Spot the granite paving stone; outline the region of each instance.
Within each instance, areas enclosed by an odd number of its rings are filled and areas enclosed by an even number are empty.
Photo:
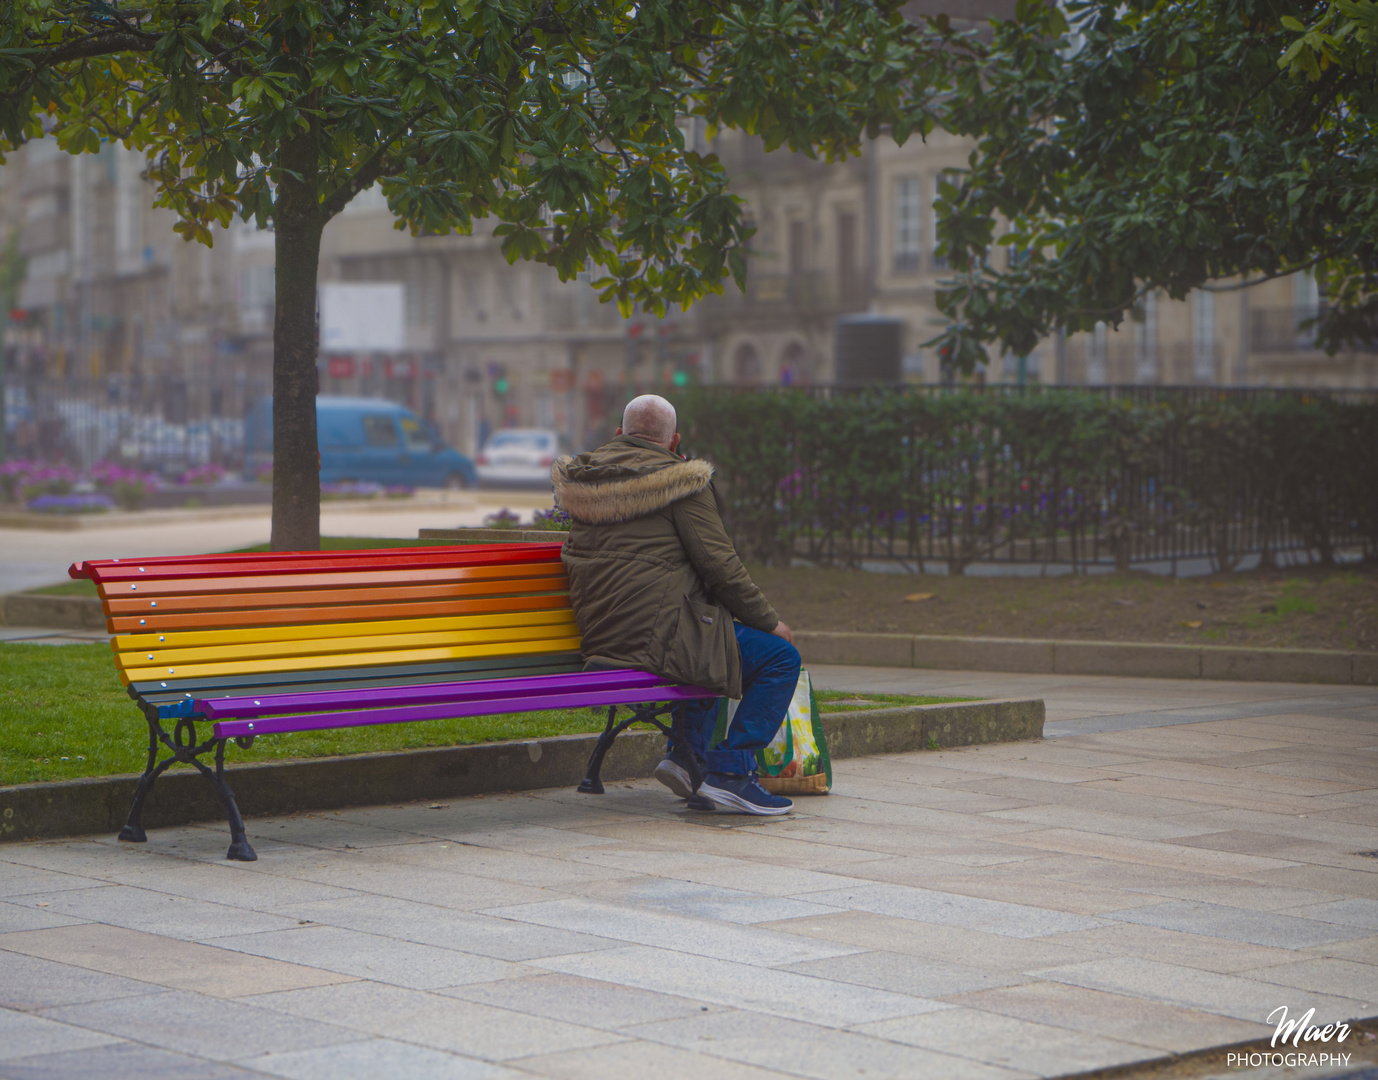
[[[223,904],[211,903],[166,893],[120,885],[105,885],[99,887],[11,898],[10,903],[32,905],[44,902],[47,911],[87,921],[94,921],[159,935],[193,941],[237,934],[285,928],[296,924],[294,919]]]
[[[1055,933],[1094,928],[1104,924],[1098,919],[1046,909],[905,886],[867,883],[861,886],[807,894],[805,898],[835,907],[983,930],[993,934],[1011,937],[1040,937]]]
[[[309,926],[286,930],[217,939],[218,947],[342,974],[418,989],[425,989],[523,975],[518,965],[488,957],[330,926]]]
[[[343,1025],[352,1031],[389,1038],[472,1057],[498,1061],[532,1055],[605,1044],[625,1037],[602,1028],[536,1015],[521,1007],[508,1008],[451,996],[362,981],[345,986],[262,996],[254,999],[254,1006],[284,1014]]]
[[[12,851],[21,850],[13,846],[0,849],[0,898],[21,896],[44,891],[54,893],[67,890],[88,888],[104,883],[99,880],[75,874],[63,873],[17,862],[4,858]]]
[[[909,1080],[920,1076],[928,1080],[1016,1080],[1031,1073],[849,1031],[834,1030],[805,1023],[780,1020],[745,1010],[642,1025],[630,1030],[640,1037],[817,1080],[861,1076]]]
[[[278,909],[293,916],[294,923],[306,921],[504,960],[513,961],[617,946],[620,942],[612,939],[469,912],[462,912],[393,897],[354,895],[346,898],[292,905]]]
[[[1067,1028],[1101,1038],[1148,1047],[1161,1052],[1180,1053],[1188,1049],[1229,1044],[1271,1035],[1273,1028],[1260,1020],[1241,1021],[1212,1011],[1191,1008],[1138,996],[1049,981],[1032,981],[1020,985],[945,998],[946,1004],[997,1013],[1053,1027]]]
[[[1287,914],[1324,922],[1359,927],[1372,931],[1378,931],[1378,900],[1368,897],[1346,899],[1289,908]]]
[[[799,900],[660,878],[639,877],[607,883],[598,892],[598,898],[664,910],[686,915],[745,925],[759,924],[764,922],[836,913],[837,909]],[[584,890],[584,895],[592,897],[591,890]]]
[[[1209,903],[1183,901],[1156,904],[1140,908],[1108,913],[1105,918],[1269,946],[1295,949],[1369,936],[1362,927],[1299,917],[1274,911],[1260,911]]]
[[[923,998],[935,998],[1027,981],[1019,976],[1003,975],[968,965],[923,959],[893,952],[875,951],[789,965],[783,969],[831,980],[853,983]]]
[[[294,1080],[372,1080],[389,1075],[414,1080],[520,1080],[521,1074],[494,1064],[388,1039],[365,1039],[344,1044],[315,1049],[278,1052],[253,1059],[249,1064],[257,1071]]]
[[[1158,1056],[1155,1050],[1094,1035],[969,1008],[956,1008],[945,1011],[863,1025],[854,1030],[886,1039],[1046,1076],[1110,1068]]]
[[[235,1065],[130,1042],[121,1041],[86,1049],[68,1050],[30,1056],[6,1062],[3,1067],[5,1080],[252,1080],[261,1080],[262,1073],[253,1072]]]
[[[1378,850],[1378,688],[828,667],[813,670],[817,685],[842,690],[1046,698],[1045,740],[836,760],[833,795],[801,799],[783,820],[690,812],[654,780],[614,781],[600,798],[557,789],[266,817],[247,820],[258,862],[227,863],[223,822],[153,830],[146,845],[119,844],[112,835],[0,846],[0,1078],[412,1077],[718,1080],[1014,1079],[1084,1072],[1271,1035],[1266,1016],[1280,1004],[1334,1018],[1378,1013],[1378,860],[1361,853]]]
[[[872,1020],[919,1013],[945,1007],[930,1000],[773,969],[642,946],[631,946],[621,949],[531,961],[532,966],[667,994],[692,993],[703,1001],[823,1025],[841,1027]]]
[[[773,1068],[762,1068],[704,1053],[642,1040],[635,1040],[588,1049],[525,1058],[518,1063],[523,1073],[563,1080],[646,1080],[650,1077],[683,1078],[711,1078],[715,1080],[769,1080],[785,1075]]]
[[[85,1049],[120,1041],[117,1037],[84,1027],[67,1024],[42,1016],[0,1007],[0,1063],[34,1055]]]
[[[0,935],[13,932],[74,925],[86,921],[53,912],[48,904],[29,906],[23,904],[0,901]]]
[[[49,1006],[101,1000],[107,998],[157,993],[164,988],[152,983],[108,974],[3,949],[3,938],[0,938],[0,1008],[25,1011],[35,1011]]]
[[[227,949],[100,924],[79,925],[0,936],[0,948],[95,972],[123,976],[160,986],[229,998],[269,990],[295,988],[342,981],[348,977],[312,966],[256,957]]]
[[[277,1050],[327,1045],[359,1037],[343,1026],[288,1017],[239,1002],[180,991],[166,991],[156,995],[114,999],[49,1008],[42,1015],[55,1020],[166,1049],[224,1061],[231,1061]]]
[[[486,914],[521,922],[588,934],[599,934],[625,942],[629,942],[744,963],[779,965],[859,951],[850,947],[810,941],[763,929],[656,910],[641,910],[633,906],[571,898],[515,907],[490,909]]]
[[[685,996],[665,994],[565,974],[541,974],[517,980],[509,980],[447,988],[436,992],[444,995],[592,1027],[614,1030],[630,1025],[680,1017],[719,1009],[692,999],[692,987],[684,988]]]
[[[1264,1018],[1280,1004],[1278,984],[1137,958],[1117,957],[1031,972],[1044,979],[1159,1001],[1245,1020]],[[1367,1003],[1355,998],[1314,994],[1307,998],[1308,1004],[1316,1007],[1319,1016],[1340,1020],[1366,1015]]]
[[[810,891],[835,887],[850,879],[808,870],[781,868],[718,855],[687,851],[636,850],[627,845],[616,849],[596,850],[575,850],[568,858],[613,870],[676,878],[697,883],[760,893],[764,895],[791,896]]]
[[[1334,958],[1316,958],[1259,968],[1243,973],[1253,979],[1361,1001],[1371,1013],[1378,1012],[1378,968],[1371,964],[1353,960]]]
[[[1040,938],[1014,938],[962,927],[849,910],[840,914],[792,920],[768,925],[777,930],[853,945],[868,950],[886,950],[946,963],[966,965],[988,971],[1018,973],[1026,970],[1077,962],[1103,954],[1098,950],[1064,943],[1078,935],[1072,933]]]
[[[1299,954],[1296,950],[1271,947],[1134,923],[1108,923],[1097,929],[1059,935],[1043,940],[1077,950],[1105,955],[1128,955],[1228,974],[1268,965],[1294,962]]]
[[[1159,866],[1219,875],[1282,868],[1288,865],[1288,861],[1235,853],[1204,850],[1175,843],[1147,840],[1124,836],[1113,836],[1070,829],[1049,829],[1008,838],[1008,843],[1033,847],[1042,850],[1084,855],[1096,858],[1130,862],[1138,865]]]
[[[1250,879],[1223,877],[1214,881],[1194,884],[1164,883],[1141,887],[1138,892],[1170,899],[1210,903],[1259,911],[1277,911],[1308,918],[1316,917],[1307,912],[1338,900],[1335,894],[1318,890],[1272,885]]]

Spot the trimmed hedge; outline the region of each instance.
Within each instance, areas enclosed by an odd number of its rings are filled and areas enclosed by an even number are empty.
[[[1333,562],[1339,549],[1359,547],[1367,558],[1378,558],[1378,398],[1308,393],[1199,390],[1018,388],[877,390],[856,392],[789,390],[745,391],[705,388],[686,393],[679,402],[686,449],[715,463],[736,541],[746,556],[779,563],[795,557],[852,566],[872,558],[946,561],[952,573],[984,560],[1130,565],[1138,562],[1208,557],[1217,570],[1232,570],[1246,554],[1259,553],[1267,563],[1281,551],[1305,551],[1320,562]]]

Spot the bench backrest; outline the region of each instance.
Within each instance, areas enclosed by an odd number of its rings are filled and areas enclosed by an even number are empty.
[[[570,606],[559,543],[173,557],[91,561],[73,565],[68,574],[97,583],[120,677],[135,698],[148,705],[215,693],[381,686],[581,670],[578,632]]]

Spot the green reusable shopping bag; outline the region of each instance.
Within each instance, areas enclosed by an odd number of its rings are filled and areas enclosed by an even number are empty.
[[[785,719],[771,744],[756,753],[760,784],[775,795],[827,794],[832,784],[831,764],[820,714],[807,670],[802,670]],[[739,703],[736,699],[720,698],[712,745],[718,745],[726,736]]]

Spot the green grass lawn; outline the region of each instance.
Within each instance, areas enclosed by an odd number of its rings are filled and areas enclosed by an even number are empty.
[[[117,678],[108,646],[0,644],[0,785],[142,772],[147,744],[147,727],[142,715]],[[600,731],[604,714],[591,708],[266,736],[246,751],[232,746],[226,757],[233,762],[279,760],[419,748]],[[931,704],[965,699],[915,697],[824,691],[818,693],[822,712],[905,704]],[[864,701],[866,705],[829,706],[828,701]]]

